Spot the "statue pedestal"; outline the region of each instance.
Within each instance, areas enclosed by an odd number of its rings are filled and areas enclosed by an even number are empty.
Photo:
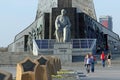
[[[54,46],[54,55],[58,56],[61,60],[61,62],[72,62],[72,44],[70,43],[55,43]]]

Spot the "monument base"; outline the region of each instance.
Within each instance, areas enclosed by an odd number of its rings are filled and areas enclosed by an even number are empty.
[[[64,43],[55,43],[54,45],[54,49],[53,54],[59,57],[62,63],[63,62],[72,62],[72,44],[68,42]]]

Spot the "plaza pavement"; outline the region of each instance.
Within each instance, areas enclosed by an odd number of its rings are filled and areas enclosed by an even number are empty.
[[[96,72],[87,74],[83,63],[74,63],[70,64],[66,64],[62,66],[62,69],[73,70],[76,72],[80,73],[84,73],[83,74],[79,74],[79,79],[77,80],[120,80],[120,64],[119,63],[115,64],[112,64],[112,67],[107,67],[107,65],[104,69],[100,64],[95,65],[95,71]],[[9,67],[4,66],[2,67],[0,67],[0,69],[7,71],[12,73],[15,78],[16,71],[16,68],[14,67],[7,66]]]
[[[64,69],[69,69],[73,70],[77,72],[81,72],[80,73],[82,72],[84,74],[80,74],[80,79],[77,80],[120,80],[120,64],[112,64],[111,68],[110,66],[109,68],[106,64],[106,66],[104,69],[100,64],[95,66],[95,72],[93,73],[90,72],[89,74],[87,73],[83,64],[82,65],[78,65],[72,66],[74,65],[70,66],[63,66]]]

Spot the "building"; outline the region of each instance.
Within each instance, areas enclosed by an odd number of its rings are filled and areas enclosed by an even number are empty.
[[[102,16],[99,18],[99,22],[103,25],[108,29],[112,31],[113,27],[112,17],[110,16]]]

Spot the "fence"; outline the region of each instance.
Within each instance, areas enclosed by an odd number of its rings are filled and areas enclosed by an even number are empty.
[[[79,53],[80,51],[85,52],[83,51],[91,50],[95,51],[96,49],[96,39],[73,39],[69,42],[64,42],[72,45],[72,48],[69,49],[72,49],[72,53],[76,53],[75,52]],[[43,40],[35,40],[35,42],[38,48],[40,53],[51,53],[49,52],[53,53],[54,48],[55,50],[54,45],[57,44],[56,40],[54,39],[45,39]]]

